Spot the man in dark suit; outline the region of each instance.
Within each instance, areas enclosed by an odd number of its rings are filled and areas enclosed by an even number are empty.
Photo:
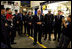
[[[45,31],[45,22],[44,19],[45,21],[45,16],[43,12],[42,17],[42,37],[44,37]]]
[[[49,33],[49,40],[51,40],[51,35],[53,27],[52,26],[53,21],[54,17],[53,13],[52,15],[50,9],[47,14],[45,16],[45,36],[44,40],[48,39],[47,38],[47,34]]]
[[[15,16],[12,16],[11,28],[11,44],[16,44],[14,41],[14,40],[16,36],[16,20]]]
[[[19,36],[21,36],[20,27],[20,23],[21,17],[19,15],[17,10],[15,10],[15,14],[14,14],[16,21],[16,29],[18,32]]]
[[[68,48],[68,46],[70,42],[72,39],[72,34],[71,29],[72,31],[71,26],[71,16],[70,14],[67,18],[67,20],[66,22],[64,18],[62,21],[63,27],[62,31],[59,42],[57,46],[57,48]]]
[[[33,12],[29,11],[27,17],[27,25],[28,23],[27,28],[28,32],[28,36],[32,36],[33,38],[33,18],[32,13]],[[31,33],[30,31],[31,29]]]
[[[1,7],[1,35],[0,33],[1,39],[1,43],[2,43],[8,47],[5,48],[11,48],[10,42],[9,33],[7,30],[9,26],[8,27],[8,23],[5,16],[5,11],[4,7]]]
[[[9,35],[9,39],[11,39],[11,26],[12,14],[11,8],[6,8],[6,19],[8,23],[7,31]],[[10,41],[11,43],[11,40]]]
[[[55,20],[54,31],[54,35],[55,39],[53,40],[56,40],[57,38],[57,34],[58,32],[58,42],[60,37],[61,31],[61,30],[62,18],[63,18],[65,17],[59,14],[61,14],[61,10],[58,10],[58,14],[59,15],[55,16]]]
[[[24,26],[24,34],[26,37],[27,29],[27,15],[26,17],[27,13],[28,12],[24,12],[23,14],[23,18]]]
[[[40,44],[42,44],[41,40],[42,34],[42,19],[41,10],[38,9],[37,14],[38,15],[33,16],[33,20],[34,28],[34,43],[32,44],[36,45],[37,43],[37,36],[38,38],[38,40]],[[38,31],[38,35],[37,34]]]
[[[20,22],[20,33],[23,34],[23,15],[21,11],[19,13],[20,19],[21,17]]]

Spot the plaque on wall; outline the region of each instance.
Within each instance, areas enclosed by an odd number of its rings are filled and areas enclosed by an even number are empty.
[[[30,7],[30,1],[21,1],[21,6]]]

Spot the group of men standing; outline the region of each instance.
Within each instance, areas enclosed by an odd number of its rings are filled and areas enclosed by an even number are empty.
[[[48,37],[48,38],[51,42],[51,35],[54,28],[54,33],[55,39],[53,40],[56,40],[57,38],[57,34],[58,32],[58,41],[60,37],[60,32],[61,34],[60,30],[61,32],[61,26],[62,18],[65,17],[60,14],[61,12],[59,9],[58,14],[59,15],[55,16],[50,12],[52,11],[48,11],[48,13],[44,16],[45,15],[41,15],[41,10],[38,10],[37,12],[37,16],[36,14],[33,19],[34,27],[34,44],[38,43],[37,42],[37,31],[38,33],[38,40],[40,44],[42,44],[41,40],[42,36],[43,33],[44,35],[44,40],[48,39],[46,38]],[[42,29],[44,28],[44,34],[42,30]],[[48,33],[49,35],[49,37],[47,35]],[[55,18],[55,22],[54,20]]]
[[[55,15],[51,14],[51,11],[47,11],[49,12],[45,15],[42,15],[41,12],[42,11],[38,9],[37,11],[37,15],[32,15],[32,12],[30,11],[29,10],[27,14],[27,12],[21,13],[21,12],[20,10],[19,14],[17,10],[15,10],[15,14],[13,15],[12,16],[12,12],[10,8],[7,8],[6,11],[6,16],[5,14],[5,10],[3,7],[1,10],[1,28],[2,28],[1,32],[2,42],[1,40],[2,44],[6,44],[8,47],[11,47],[10,44],[16,44],[14,41],[14,39],[16,35],[16,31],[18,31],[19,36],[22,36],[23,32],[23,23],[24,25],[24,35],[27,35],[27,33],[29,38],[29,36],[34,37],[34,41],[33,44],[36,45],[38,40],[41,45],[42,44],[41,40],[43,34],[44,36],[44,40],[46,40],[48,36],[46,35],[49,34],[49,38],[48,38],[51,42],[51,34],[54,28],[54,38],[55,36],[54,40],[56,40],[57,38],[57,34],[58,32],[58,41],[60,39],[61,29],[62,19],[65,17],[60,14],[61,12],[59,9],[58,14],[59,15],[53,16]],[[38,39],[37,38],[38,36]]]
[[[14,41],[14,40],[16,36],[16,32],[17,30],[20,37],[22,33],[22,26],[23,28],[22,23],[22,16],[21,18],[22,14],[20,12],[19,14],[17,10],[15,10],[15,14],[13,15],[12,16],[12,12],[10,8],[6,8],[6,10],[2,5],[1,7],[1,37],[2,37],[1,41],[1,45],[2,47],[11,48],[11,44],[16,44]]]

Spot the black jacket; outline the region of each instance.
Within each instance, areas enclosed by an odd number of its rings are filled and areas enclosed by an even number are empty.
[[[54,18],[54,15],[52,14],[46,14],[45,17],[45,24],[49,24],[53,22]]]
[[[33,18],[33,24],[36,25],[37,25],[37,22],[42,22],[42,25],[44,21],[42,20],[44,20],[42,15],[40,15],[40,21],[39,18],[37,15],[34,15]]]
[[[23,15],[23,20],[25,25],[27,22],[27,15]]]
[[[5,25],[5,23],[9,24],[8,23],[4,15],[1,15],[1,33],[0,34],[1,38],[1,42],[5,43],[6,45],[7,43],[8,36],[7,27]]]
[[[61,15],[60,14],[60,19],[57,18],[58,14],[56,17],[55,15],[55,27],[59,27],[60,28],[61,27],[62,19],[63,18],[65,17]]]
[[[18,20],[20,25],[21,19],[21,18],[18,13],[17,15],[15,14],[14,13],[15,19],[16,24],[17,26],[17,22]]]
[[[33,25],[33,16],[31,15],[32,16],[27,15],[27,24],[32,23]]]
[[[69,25],[68,23],[67,28],[63,27],[63,31],[62,29],[63,34],[71,39],[72,39],[72,34],[71,29],[72,31],[71,26],[71,22],[69,22]]]

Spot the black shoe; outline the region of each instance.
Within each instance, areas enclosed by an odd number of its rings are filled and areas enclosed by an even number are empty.
[[[26,35],[26,33],[23,34]]]
[[[33,45],[37,45],[37,43],[35,42],[33,42]]]
[[[50,39],[49,39],[50,41],[52,40]]]
[[[46,40],[46,38],[43,39]]]
[[[38,42],[41,44],[42,44],[42,42]]]
[[[56,39],[53,39],[53,41],[56,41]]]
[[[44,35],[41,36],[44,37]]]
[[[13,44],[17,44],[14,42],[10,43]]]
[[[27,36],[25,33],[24,36]]]
[[[13,48],[10,46],[8,46],[8,48]]]
[[[23,33],[24,32],[20,33],[23,34]]]
[[[57,46],[56,48],[61,48]]]
[[[21,37],[23,35],[20,34],[19,36]]]
[[[33,35],[30,36],[33,37]]]
[[[58,41],[59,43],[59,38]]]

